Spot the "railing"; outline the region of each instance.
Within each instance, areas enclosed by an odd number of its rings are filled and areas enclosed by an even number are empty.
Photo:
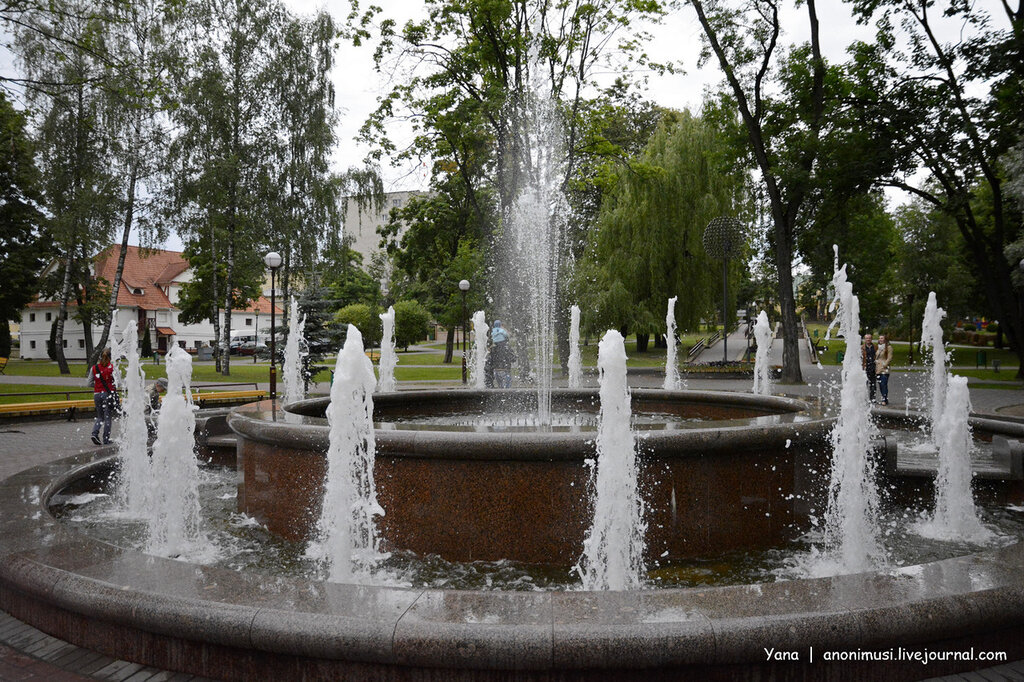
[[[689,349],[687,355],[687,359],[690,360],[704,350],[707,344],[705,338],[701,338],[700,340]]]

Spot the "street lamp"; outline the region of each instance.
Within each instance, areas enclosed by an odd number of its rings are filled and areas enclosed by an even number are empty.
[[[266,254],[264,261],[267,266],[271,271],[272,280],[271,293],[271,329],[270,352],[270,368],[269,372],[270,384],[270,397],[272,401],[276,401],[276,349],[275,344],[276,340],[275,309],[276,281],[276,270],[282,265],[282,256],[278,253],[273,251]]]
[[[466,343],[467,317],[466,296],[467,292],[470,288],[470,282],[463,278],[458,285],[462,295],[462,326],[463,332],[462,347],[462,383],[467,384]]]

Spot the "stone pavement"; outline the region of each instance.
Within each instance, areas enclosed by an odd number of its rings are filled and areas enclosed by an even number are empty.
[[[133,682],[167,680],[203,680],[186,674],[163,671],[108,657],[53,638],[0,611],[0,680],[129,680]],[[91,419],[74,422],[58,421],[30,422],[0,425],[0,480],[29,467],[94,447],[89,441]],[[805,343],[801,342],[801,357],[805,384],[798,386],[776,386],[777,392],[828,401],[838,394],[839,367],[820,367],[810,364]],[[972,388],[971,397],[976,412],[986,412],[1024,410],[1024,391]],[[950,681],[963,682],[979,680],[1024,680],[1024,663],[1015,662],[972,673],[943,678]],[[908,398],[914,406],[921,390],[918,378],[905,373],[897,373],[892,377],[890,400],[894,406],[905,404]],[[723,380],[696,378],[691,375],[687,381],[687,389],[750,391],[751,380]],[[632,386],[661,386],[662,376],[649,373],[629,377]],[[456,382],[413,382],[402,385],[408,388],[453,388],[461,385]],[[781,358],[781,341],[776,340],[772,357]]]

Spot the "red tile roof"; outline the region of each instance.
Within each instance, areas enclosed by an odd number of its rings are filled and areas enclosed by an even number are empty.
[[[142,249],[136,246],[128,246],[117,299],[118,306],[135,307],[147,310],[162,310],[175,309],[163,288],[173,283],[178,276],[188,269],[189,265],[181,252],[157,249]],[[121,245],[112,245],[95,256],[96,276],[104,278],[109,284],[113,284]],[[271,312],[270,300],[262,296],[240,312],[255,312],[266,314]],[[58,307],[58,301],[37,301],[27,304],[29,308]],[[281,306],[275,306],[276,314],[283,314]],[[142,290],[136,295],[135,290]]]

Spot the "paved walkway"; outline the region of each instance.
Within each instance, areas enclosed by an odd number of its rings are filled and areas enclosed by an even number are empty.
[[[109,657],[56,639],[0,611],[0,681],[15,680],[79,681],[84,680],[128,680],[132,682],[168,680],[181,681],[200,681],[204,679],[181,673],[172,673]],[[91,419],[76,422],[50,421],[0,425],[0,480],[27,468],[48,462],[55,458],[96,447],[89,442]],[[806,343],[801,339],[801,363],[805,384],[797,386],[776,386],[778,392],[828,401],[838,395],[839,368],[816,366],[810,362]],[[996,412],[1024,414],[1024,391],[971,388],[971,398],[976,412]],[[1015,662],[975,672],[943,678],[951,682],[973,682],[983,680],[1024,680],[1024,662]],[[892,377],[890,399],[892,405],[918,404],[922,389],[918,377],[898,372]],[[750,380],[720,380],[691,377],[687,378],[687,388],[698,389],[750,391]],[[660,387],[663,378],[655,373],[630,377],[631,386]],[[402,382],[404,388],[456,388],[460,382]],[[781,340],[776,340],[773,346],[773,358],[781,358],[782,349]],[[34,382],[43,383],[40,377],[30,377]],[[328,387],[323,383],[318,389],[325,391]],[[741,335],[735,345],[740,348]],[[588,377],[595,385],[597,378]]]

